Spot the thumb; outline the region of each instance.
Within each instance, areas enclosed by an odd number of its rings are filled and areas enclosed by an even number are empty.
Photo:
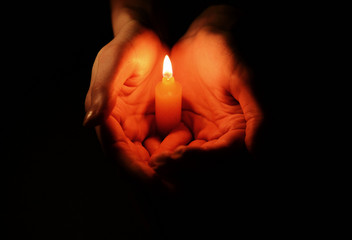
[[[239,103],[242,109],[246,123],[245,136],[245,143],[248,150],[254,157],[257,151],[261,129],[263,125],[264,114],[260,105],[253,91],[252,86],[252,77],[248,71],[243,68],[242,69],[238,68],[240,69],[237,74],[233,75],[233,79],[230,83],[230,91],[232,95]]]
[[[252,91],[248,88],[244,88],[239,94],[238,98],[245,117],[246,122],[246,126],[245,143],[249,152],[256,156],[257,145],[258,141],[259,141],[260,131],[263,124],[264,117],[263,112],[257,100]]]
[[[100,50],[97,56],[92,69],[91,85],[87,94],[85,106],[86,108],[86,114],[84,120],[83,125],[89,127],[96,126],[109,116],[116,102],[116,97],[124,82],[124,80],[131,76],[134,68],[132,64],[124,64],[124,58],[129,58],[128,54],[124,54],[126,51],[124,44],[118,41],[114,40]]]

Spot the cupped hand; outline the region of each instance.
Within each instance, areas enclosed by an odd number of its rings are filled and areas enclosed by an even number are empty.
[[[221,29],[217,24],[226,19],[220,19],[220,21],[209,25],[201,20],[194,23],[186,34],[172,49],[171,59],[173,63],[175,79],[181,83],[183,90],[182,120],[192,134],[193,138],[189,144],[178,147],[175,151],[152,157],[151,166],[162,176],[168,178],[180,176],[185,169],[190,168],[196,171],[200,169],[202,165],[207,165],[211,168],[212,163],[216,162],[213,158],[211,163],[207,163],[204,159],[208,156],[216,157],[220,153],[230,153],[234,156],[245,148],[255,154],[255,143],[256,135],[263,119],[263,114],[251,88],[251,78],[249,69],[241,62],[231,47],[231,32],[226,29]]]
[[[120,163],[123,168],[133,176],[146,181],[153,180],[176,183],[175,178],[185,172],[192,173],[201,171],[203,165],[211,168],[213,164],[202,160],[207,157],[216,158],[219,154],[230,153],[235,155],[245,147],[253,153],[256,134],[263,118],[261,110],[252,92],[249,71],[240,61],[229,44],[231,33],[212,24],[205,24],[200,20],[196,20],[184,37],[173,48],[171,54],[175,79],[181,83],[183,90],[182,123],[163,139],[158,135],[155,124],[154,94],[155,86],[161,79],[163,58],[168,52],[155,33],[132,21],[122,28],[111,42],[99,52],[93,66],[91,83],[86,99],[86,115],[84,123],[87,126],[96,126],[97,135],[105,151]]]
[[[132,21],[121,29],[112,41],[100,50],[93,65],[91,83],[85,101],[86,113],[84,126],[96,126],[96,132],[104,150],[128,172],[133,176],[146,181],[153,181],[157,178],[155,172],[148,164],[150,160],[150,151],[157,149],[161,146],[167,149],[172,150],[180,144],[186,144],[190,139],[189,131],[182,124],[169,135],[164,141],[158,136],[155,125],[154,94],[156,83],[162,79],[162,62],[168,50],[161,43],[158,37],[154,32],[143,27],[136,22]]]
[[[139,104],[134,106],[133,109],[138,106],[141,109],[147,109],[148,112],[152,107],[150,103],[153,96],[152,88],[155,81],[153,77],[157,75],[161,71],[160,60],[166,51],[153,31],[147,29],[142,26],[136,21],[132,20],[121,28],[112,41],[102,48],[99,52],[93,65],[90,87],[87,94],[85,103],[86,113],[84,121],[84,126],[94,126],[99,124],[113,113],[114,108],[121,102],[124,104],[133,104],[139,102]],[[128,116],[128,114],[119,109],[122,114]]]

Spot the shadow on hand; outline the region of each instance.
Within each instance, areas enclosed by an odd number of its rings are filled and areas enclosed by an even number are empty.
[[[244,146],[241,147],[238,146],[234,147],[206,150],[201,148],[181,147],[173,153],[161,155],[156,161],[151,163],[152,166],[160,177],[173,184],[176,188],[176,192],[180,193],[195,192],[193,191],[206,192],[211,191],[215,189],[220,190],[218,189],[228,190],[233,183],[245,182],[250,183],[246,180],[250,175],[251,167],[254,163]]]

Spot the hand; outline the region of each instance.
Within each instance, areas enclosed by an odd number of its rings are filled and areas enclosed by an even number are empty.
[[[155,85],[162,79],[162,63],[167,51],[153,31],[147,29],[132,21],[121,29],[114,39],[99,52],[93,66],[91,84],[86,97],[86,116],[84,122],[85,126],[95,126],[98,137],[104,149],[112,158],[117,160],[122,167],[132,175],[145,181],[154,181],[156,177],[154,170],[148,165],[150,158],[150,152],[158,148],[173,150],[180,144],[187,144],[191,137],[189,131],[182,124],[162,141],[157,135],[155,127],[154,98]]]
[[[117,159],[120,159],[121,164],[127,169],[131,169],[143,178],[153,178],[154,172],[147,164],[149,155],[146,149],[142,146],[142,142],[153,130],[152,124],[154,120],[154,89],[157,78],[159,80],[162,70],[161,65],[162,59],[165,55],[166,50],[162,45],[158,37],[150,30],[146,29],[136,22],[132,21],[124,26],[110,43],[101,49],[97,56],[93,66],[91,84],[86,99],[86,112],[85,125],[92,126],[98,125],[96,129],[99,139],[105,151]]]
[[[99,52],[93,67],[91,85],[86,98],[86,113],[85,124],[95,126],[100,141],[104,149],[114,158],[133,176],[149,181],[161,177],[169,182],[173,182],[173,176],[180,171],[188,171],[193,168],[199,171],[201,166],[212,165],[206,162],[196,162],[207,156],[225,153],[230,149],[232,153],[246,145],[251,151],[257,129],[261,124],[262,114],[251,90],[248,71],[245,66],[238,62],[232,50],[227,44],[228,36],[226,30],[221,33],[214,33],[212,28],[196,20],[182,40],[173,48],[171,58],[174,68],[174,73],[176,80],[181,82],[183,89],[183,110],[182,123],[163,140],[156,134],[154,115],[154,90],[156,83],[160,81],[161,77],[163,59],[167,51],[155,34],[132,21],[125,27],[121,29],[113,40]]]
[[[225,17],[229,10],[221,7],[214,7],[209,9],[198,19],[192,25],[186,34],[172,49],[171,59],[173,63],[175,79],[181,83],[183,90],[182,120],[192,133],[193,139],[188,145],[179,147],[175,151],[152,157],[151,165],[158,174],[172,181],[174,177],[183,176],[180,172],[198,169],[206,164],[210,168],[217,162],[213,159],[206,163],[205,158],[211,155],[216,158],[219,153],[231,153],[235,155],[245,147],[251,152],[255,153],[255,138],[264,117],[251,88],[250,72],[247,67],[243,64],[230,46],[231,38],[231,33],[226,25],[232,21]],[[231,20],[233,15],[229,14]]]

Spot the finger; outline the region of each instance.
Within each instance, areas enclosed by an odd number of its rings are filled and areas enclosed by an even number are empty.
[[[237,73],[233,75],[230,84],[230,91],[232,95],[239,103],[242,109],[246,123],[246,131],[245,142],[247,149],[252,153],[256,152],[254,149],[256,144],[257,136],[259,129],[262,125],[264,117],[263,112],[258,101],[253,92],[251,82],[251,77],[249,72],[242,66],[238,66]]]
[[[91,104],[91,92],[92,86],[94,82],[95,78],[91,77],[91,79],[88,91],[87,92],[85,100],[85,110],[87,113],[90,108]],[[98,63],[97,64],[98,60],[97,62],[98,58],[98,57],[97,55],[96,60],[93,65],[92,72],[92,77],[93,75],[93,71],[96,75],[96,71],[95,73],[97,66],[96,66]]]
[[[188,128],[182,123],[180,123],[177,128],[176,128],[169,133],[164,139],[161,143],[158,149],[156,150],[155,151],[151,157],[151,161],[159,154],[163,152],[173,151],[175,148],[181,145],[185,145],[192,139],[192,135]]]
[[[238,100],[241,106],[244,116],[246,123],[246,130],[245,143],[247,148],[251,153],[255,154],[255,150],[258,138],[259,131],[264,119],[263,113],[259,104],[257,100],[251,90],[247,87],[240,91],[238,96]]]
[[[87,94],[86,93],[85,104],[85,111],[87,112],[89,110],[91,103],[91,91],[89,87]]]
[[[116,119],[111,116],[100,125],[95,128],[98,136],[99,141],[101,142],[104,148],[108,146],[112,145],[116,143],[123,143],[121,142],[128,144],[129,140],[126,136],[120,124]]]
[[[186,182],[190,179],[197,179],[201,176],[209,175],[215,170],[222,166],[232,166],[232,164],[241,164],[232,160],[241,159],[242,154],[245,153],[244,141],[245,133],[245,129],[235,129],[226,133],[218,139],[214,139],[209,141],[201,140],[194,140],[187,146],[179,146],[172,152],[164,152],[154,157],[150,164],[157,174],[171,182],[182,181],[186,180]]]
[[[233,151],[240,149],[244,146],[245,130],[243,129],[234,129],[226,133],[218,139],[206,142],[200,146],[204,149],[219,151],[224,150],[229,148]]]
[[[204,170],[204,166],[208,165],[209,161],[204,162],[204,157],[209,151],[205,150],[200,147],[192,147],[180,146],[173,152],[163,152],[157,155],[150,163],[150,165],[158,175],[170,182],[179,182],[184,180],[189,179],[196,175],[203,170]]]
[[[149,154],[143,148],[141,144],[137,142],[135,143],[131,142],[126,136],[117,120],[110,116],[100,126],[96,127],[97,133],[101,142],[103,147],[109,155],[113,157],[123,169],[133,176],[134,176],[144,181],[154,181],[155,177],[155,172],[146,162],[145,156]]]
[[[149,162],[149,166],[150,166],[155,169],[159,168],[164,165],[171,161],[172,160],[170,156],[171,156],[171,152],[169,151],[165,151],[159,154],[154,156],[152,160]]]
[[[165,171],[165,166],[169,166],[177,164],[185,164],[189,167],[196,166],[200,163],[202,165],[211,165],[217,157],[222,156],[231,157],[237,154],[244,149],[244,145],[245,129],[235,129],[226,133],[218,139],[214,139],[209,141],[201,140],[195,140],[191,142],[188,146],[180,146],[176,148],[173,152],[169,151],[164,152],[161,154],[153,157],[150,165],[153,166],[156,171]]]
[[[195,140],[188,144],[190,145],[187,146],[192,147],[200,147],[205,143],[207,142],[204,140],[197,139]]]
[[[137,141],[135,141],[134,144],[135,144],[135,148],[138,154],[140,159],[146,163],[144,164],[148,164],[149,160],[150,160],[150,156],[148,151],[147,150],[142,144],[141,142]]]
[[[150,156],[160,147],[161,141],[160,137],[158,136],[154,136],[147,138],[144,142],[143,144],[144,146],[148,151],[150,155]]]
[[[182,114],[182,119],[188,127],[189,126],[191,130],[192,128],[192,132],[195,139],[205,139],[203,140],[215,139],[219,138],[223,133],[219,131],[219,127],[216,125],[214,121],[211,121],[203,116],[192,111],[183,111]]]
[[[159,175],[165,177],[169,177],[173,176],[172,178],[179,176],[181,172],[186,173],[192,173],[196,174],[201,172],[205,170],[207,171],[213,167],[214,167],[222,162],[226,159],[231,158],[229,154],[229,149],[227,148],[215,147],[216,139],[208,142],[202,146],[192,146],[194,147],[186,146],[181,146],[177,148],[172,152],[169,151],[163,152],[154,157],[149,164]]]

